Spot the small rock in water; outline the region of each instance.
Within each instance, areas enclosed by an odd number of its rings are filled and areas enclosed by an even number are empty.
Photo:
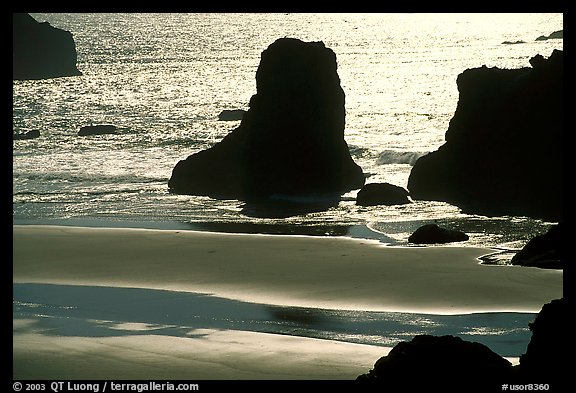
[[[420,227],[408,238],[409,243],[422,244],[434,244],[465,241],[469,239],[468,235],[460,231],[443,228],[435,224],[427,224]]]
[[[239,109],[235,109],[237,110],[223,110],[218,116],[218,120],[223,121],[233,121],[242,120],[243,117],[246,111]]]
[[[13,140],[24,140],[38,138],[40,135],[40,131],[38,130],[32,130],[25,133],[23,133],[13,134]]]
[[[407,196],[409,195],[408,191],[401,187],[388,183],[371,183],[363,186],[361,190],[358,192],[356,201],[357,205],[367,206],[382,205],[394,205],[411,203]]]
[[[104,134],[116,134],[117,127],[113,125],[92,125],[90,126],[83,126],[78,133],[78,136],[103,135]]]

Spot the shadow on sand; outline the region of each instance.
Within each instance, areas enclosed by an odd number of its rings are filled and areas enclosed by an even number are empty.
[[[282,334],[383,346],[392,346],[417,334],[446,335],[458,335],[464,339],[483,343],[502,356],[514,357],[523,354],[530,339],[528,323],[533,321],[535,314],[523,313],[483,313],[456,315],[444,315],[336,310],[276,306],[243,302],[196,293],[130,288],[40,284],[13,284],[13,334],[37,332],[47,335],[93,337],[136,335],[158,335],[197,338],[197,329],[236,330]]]

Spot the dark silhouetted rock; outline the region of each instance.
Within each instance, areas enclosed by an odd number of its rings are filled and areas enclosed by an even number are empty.
[[[268,197],[275,194],[295,195],[300,194],[332,193],[340,194],[362,187],[365,179],[362,170],[352,159],[344,136],[345,114],[345,95],[340,85],[335,54],[321,42],[303,42],[297,39],[283,38],[274,42],[264,51],[256,74],[257,92],[250,100],[250,108],[244,115],[239,127],[230,132],[225,138],[211,148],[192,155],[176,164],[168,184],[169,190],[175,193],[247,200]]]
[[[427,224],[418,228],[408,239],[409,243],[422,244],[440,244],[444,243],[465,241],[469,239],[468,235],[460,231],[443,228],[435,224]]]
[[[13,134],[13,140],[24,140],[37,138],[41,135],[39,130],[31,130],[25,133],[21,133]]]
[[[564,298],[552,300],[550,303],[545,304],[535,319],[529,326],[532,332],[532,336],[526,350],[526,353],[520,356],[520,363],[519,367],[522,375],[530,378],[533,380],[552,381],[556,382],[563,378],[571,365],[571,360],[572,353],[568,349],[567,345],[571,340],[571,331],[569,334],[569,328],[571,324],[568,319],[569,312],[568,303]]]
[[[507,45],[521,44],[525,43],[525,41],[519,40],[515,41],[503,41],[502,44]]]
[[[366,374],[360,375],[357,380],[366,383],[394,389],[402,387],[402,390],[389,390],[393,391],[415,391],[414,388],[442,388],[437,391],[458,391],[465,392],[474,391],[480,384],[482,388],[491,387],[491,382],[498,381],[512,375],[513,369],[510,362],[497,354],[483,344],[463,340],[459,337],[445,336],[418,335],[408,342],[400,342],[385,356],[377,360],[373,369]],[[467,386],[456,385],[465,381]]]
[[[82,126],[77,135],[80,136],[100,135],[107,134],[117,134],[117,127],[113,125],[92,125],[90,126]]]
[[[408,198],[409,192],[401,187],[387,183],[371,183],[363,186],[361,190],[357,193],[356,203],[363,206],[384,205],[394,205],[411,203]]]
[[[13,80],[40,79],[69,76],[76,76],[81,74],[76,65],[77,55],[74,39],[70,32],[53,27],[47,22],[39,23],[27,13],[13,13]]]
[[[458,76],[457,83],[460,94],[457,108],[445,136],[446,142],[438,150],[419,158],[411,171],[407,187],[412,199],[445,201],[462,208],[465,212],[489,215],[518,215],[560,221],[563,213],[563,106],[563,52],[555,50],[547,60],[538,55],[530,61],[533,68],[503,69],[482,67],[467,70]]]
[[[412,391],[416,388],[427,389],[424,391],[436,391],[475,392],[501,391],[503,384],[525,385],[532,384],[532,389],[523,390],[541,390],[563,392],[569,375],[571,364],[571,355],[568,314],[569,310],[568,301],[564,298],[553,300],[543,306],[533,322],[529,324],[532,335],[525,354],[521,355],[519,365],[512,367],[511,363],[482,344],[465,341],[455,336],[438,336],[422,335],[416,336],[409,342],[399,342],[388,354],[377,360],[373,368],[368,373],[358,376],[357,380],[365,388],[373,387],[381,391]]]
[[[556,31],[547,36],[540,36],[536,38],[536,41],[542,41],[552,39],[563,39],[563,30],[560,30]]]
[[[561,223],[551,227],[547,233],[532,238],[511,260],[511,264],[525,266],[556,269],[563,269],[564,263],[561,252],[562,238]]]
[[[245,110],[238,109],[236,110],[224,110],[218,115],[218,119],[221,121],[233,121],[242,120],[243,117],[246,112]]]

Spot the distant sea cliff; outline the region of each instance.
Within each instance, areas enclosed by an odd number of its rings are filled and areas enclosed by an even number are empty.
[[[77,54],[74,39],[70,32],[52,26],[47,22],[39,23],[27,13],[13,13],[13,80],[44,79],[60,77],[83,75],[77,68]]]

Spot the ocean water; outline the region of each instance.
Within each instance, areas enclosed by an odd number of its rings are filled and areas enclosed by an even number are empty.
[[[409,205],[364,207],[355,205],[356,190],[347,194],[332,208],[313,212],[298,208],[279,213],[279,207],[248,206],[240,201],[170,194],[166,185],[176,162],[211,146],[240,124],[236,121],[218,121],[218,114],[224,109],[247,109],[250,97],[256,93],[255,75],[262,51],[277,39],[286,36],[308,41],[322,41],[336,53],[339,74],[346,97],[346,121],[345,136],[352,156],[368,176],[367,182],[387,182],[406,187],[410,170],[418,157],[440,147],[458,101],[456,77],[466,69],[482,66],[508,68],[529,67],[529,59],[539,53],[547,58],[554,49],[563,49],[563,39],[534,41],[538,37],[563,28],[563,14],[130,14],[31,14],[37,20],[70,31],[75,39],[81,76],[32,81],[13,81],[13,133],[41,130],[39,139],[13,141],[13,223],[42,223],[127,226],[348,236],[377,238],[388,244],[407,245],[407,237],[422,224],[433,222],[469,233],[470,241],[461,244],[518,250],[534,235],[545,232],[552,223],[521,217],[487,217],[462,213],[459,208],[443,202],[415,201]],[[115,124],[121,131],[116,135],[77,137],[80,127],[92,124]]]
[[[534,319],[534,314],[508,312],[443,315],[391,312],[374,312],[358,310],[337,310],[296,307],[286,307],[255,303],[249,303],[197,293],[98,286],[37,284],[29,283],[13,285],[13,319],[27,321],[26,328],[15,328],[18,333],[40,331],[44,334],[71,337],[98,337],[148,334],[192,338],[196,329],[225,329],[301,336],[321,339],[391,347],[402,341],[408,341],[417,334],[455,335],[484,344],[500,355],[507,357],[517,357],[525,353],[532,334],[528,326]]]

